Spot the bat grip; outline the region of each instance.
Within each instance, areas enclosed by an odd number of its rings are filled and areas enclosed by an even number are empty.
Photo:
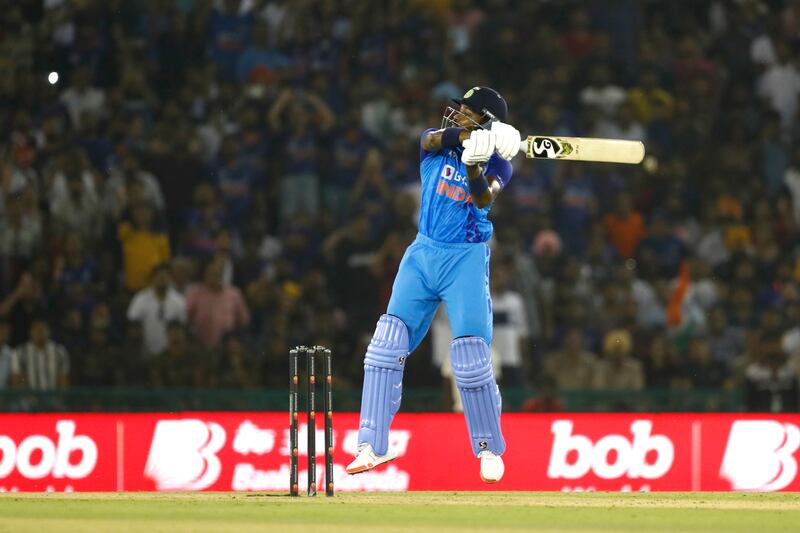
[[[527,156],[530,147],[529,142],[530,141],[526,138],[521,141],[520,145],[520,149],[519,153]]]

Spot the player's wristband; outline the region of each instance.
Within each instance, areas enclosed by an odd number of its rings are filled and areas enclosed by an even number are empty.
[[[447,148],[455,148],[461,146],[460,135],[464,128],[451,127],[449,128],[445,128],[442,133],[441,140],[442,147]]]
[[[478,197],[485,193],[485,192],[489,190],[489,186],[487,178],[483,174],[475,178],[468,178],[468,187],[471,197]]]

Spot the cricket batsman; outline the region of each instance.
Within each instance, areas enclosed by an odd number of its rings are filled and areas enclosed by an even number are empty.
[[[507,104],[497,91],[487,87],[474,87],[444,112],[441,130],[429,129],[422,134],[420,142],[420,168],[422,191],[417,237],[405,252],[396,276],[386,314],[380,317],[365,356],[358,454],[346,470],[350,474],[365,472],[397,457],[388,448],[389,425],[400,406],[403,374],[408,357],[425,337],[440,300],[444,301],[454,337],[450,349],[453,375],[461,395],[472,451],[480,460],[480,476],[485,483],[495,483],[503,477],[504,465],[501,457],[506,447],[500,426],[501,396],[493,374],[489,348],[492,336],[492,307],[489,285],[490,250],[487,244],[494,229],[487,215],[494,201],[510,180],[512,173],[510,161],[520,149],[520,132],[504,122],[507,117]]]

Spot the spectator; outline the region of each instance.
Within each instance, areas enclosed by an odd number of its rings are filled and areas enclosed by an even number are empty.
[[[773,65],[766,69],[757,82],[758,95],[765,100],[770,107],[780,115],[784,133],[788,133],[796,117],[797,107],[797,99],[800,94],[800,74],[793,62],[791,51],[787,42],[779,41],[776,45],[776,61]]]
[[[119,148],[122,153],[120,166],[112,168],[110,178],[105,182],[103,197],[103,205],[107,211],[107,215],[114,220],[118,220],[125,215],[127,211],[132,211],[135,205],[142,203],[148,203],[159,214],[165,207],[163,194],[157,178],[142,168],[139,157],[136,153],[126,148]]]
[[[559,412],[564,411],[564,405],[558,394],[557,384],[554,378],[545,377],[542,381],[539,395],[525,400],[521,407],[521,411],[526,412]]]
[[[223,285],[224,263],[218,260],[213,260],[205,267],[204,282],[188,289],[186,298],[187,314],[190,325],[201,344],[208,349],[218,349],[225,334],[244,327],[250,323],[250,314],[241,292],[237,287]]]
[[[580,328],[574,327],[566,332],[561,349],[556,352],[549,354],[544,363],[544,374],[555,381],[558,390],[567,391],[586,389],[591,389],[597,369],[597,358],[594,354],[583,349],[583,334]]]
[[[240,0],[224,0],[215,6],[210,20],[209,42],[211,59],[218,65],[227,76],[232,77],[242,52],[249,45],[252,35],[254,18],[251,12],[243,13],[240,9]]]
[[[187,295],[198,278],[196,262],[224,262],[220,294],[245,288],[256,317],[243,333],[238,314],[223,328],[209,318],[229,313],[197,304],[192,328],[220,330],[213,352],[225,335],[252,335],[259,356],[237,341],[224,342],[235,360],[270,367],[284,360],[286,346],[315,336],[337,344],[344,379],[360,380],[362,341],[390,292],[392,275],[416,229],[419,133],[441,121],[442,104],[474,84],[495,86],[508,98],[518,128],[563,136],[605,135],[647,140],[647,165],[629,166],[514,160],[513,195],[500,197],[492,212],[499,248],[493,248],[524,304],[530,337],[524,357],[527,382],[540,383],[546,371],[539,355],[564,346],[567,330],[579,328],[587,351],[598,351],[609,331],[626,330],[643,362],[647,389],[671,389],[689,383],[687,354],[692,336],[705,336],[712,359],[722,365],[722,387],[750,366],[769,368],[743,340],[782,334],[791,368],[800,369],[797,246],[800,239],[800,156],[797,117],[798,72],[791,53],[798,34],[798,8],[770,2],[773,13],[727,2],[676,11],[662,2],[608,2],[564,13],[523,1],[515,18],[473,0],[453,2],[389,2],[377,18],[374,10],[341,8],[336,2],[184,1],[178,9],[163,2],[122,2],[123,9],[106,9],[104,3],[48,1],[43,9],[13,8],[6,18],[8,51],[0,59],[0,239],[0,319],[9,323],[12,348],[26,344],[33,317],[47,316],[56,340],[66,345],[75,384],[142,386],[150,382],[150,362],[143,354],[146,333],[138,320],[118,326],[134,294],[151,282],[151,270],[179,249],[173,272],[176,291]],[[523,54],[518,44],[531,17],[540,23],[529,39],[537,55]],[[715,408],[680,390],[681,402],[646,406]],[[771,405],[772,395],[745,379],[734,385]],[[147,229],[133,224],[142,203],[150,204]],[[411,388],[437,381],[423,372],[411,376]],[[564,377],[572,386],[587,387],[579,357],[579,375]],[[282,386],[278,373],[266,373],[256,383]],[[433,20],[452,21],[447,32],[438,30]],[[64,79],[48,84],[51,69]]]
[[[269,125],[274,133],[281,133],[284,138],[285,161],[280,189],[281,203],[281,214],[284,219],[297,212],[312,214],[316,214],[319,204],[319,188],[321,136],[329,131],[334,126],[335,118],[330,108],[315,94],[285,89],[280,93],[269,111]],[[288,128],[284,126],[288,121]]]
[[[143,289],[149,281],[153,268],[157,265],[170,259],[170,246],[167,236],[156,228],[152,206],[145,203],[140,203],[131,207],[132,222],[124,222],[119,225],[118,237],[122,246],[125,277],[125,285],[128,290],[135,291]]]
[[[680,369],[677,364],[674,346],[668,337],[663,333],[656,333],[650,342],[649,347],[646,351],[646,357],[644,361],[645,375],[645,381],[648,389],[666,389],[671,388],[676,385],[680,376]]]
[[[259,384],[259,373],[255,362],[247,351],[247,345],[239,335],[232,333],[225,336],[222,343],[222,356],[214,376],[214,381],[218,387],[235,389],[252,388]]]
[[[0,318],[4,318],[11,324],[11,347],[17,347],[25,343],[29,338],[29,334],[34,318],[45,314],[47,309],[46,300],[41,282],[29,273],[25,272],[20,278],[18,285],[7,297],[0,302]]]
[[[42,222],[38,214],[31,216],[25,216],[23,196],[20,192],[6,194],[4,215],[0,221],[0,255],[8,260],[17,261],[30,260],[40,250],[42,243]]]
[[[76,232],[69,232],[64,236],[63,247],[63,253],[54,261],[53,277],[61,295],[71,304],[83,307],[94,297],[103,292],[104,288],[100,276],[99,265],[95,259],[87,256],[86,247],[80,233]]]
[[[0,390],[10,387],[12,374],[11,370],[13,361],[15,357],[14,349],[9,345],[11,332],[10,324],[0,317]]]
[[[745,368],[745,380],[746,406],[749,411],[778,413],[785,412],[792,412],[798,410],[798,376],[794,368],[789,364],[787,356],[781,349],[779,336],[772,334],[767,334],[762,336],[757,345],[757,350],[751,353],[751,361]]]
[[[631,89],[628,94],[628,98],[636,118],[643,123],[648,124],[654,121],[672,118],[676,104],[674,96],[661,85],[657,71],[653,69],[648,69],[641,73],[638,85]]]
[[[154,387],[202,387],[208,385],[210,365],[210,357],[208,353],[203,347],[194,345],[188,341],[186,328],[181,322],[170,322],[167,326],[167,346],[157,357],[149,367],[150,375],[150,385]]]
[[[597,362],[597,368],[594,377],[594,387],[603,390],[642,390],[645,385],[645,375],[641,362],[632,356],[633,348],[633,338],[627,330],[611,330],[606,336],[603,342],[603,358]]]
[[[727,372],[722,363],[714,359],[710,344],[707,338],[703,336],[695,336],[689,341],[685,366],[685,378],[692,387],[708,389],[721,387],[725,384]]]
[[[632,202],[629,194],[623,192],[617,195],[615,211],[605,216],[603,221],[610,240],[619,256],[626,259],[633,257],[639,242],[646,234],[644,219],[640,213],[633,210]]]
[[[509,273],[505,268],[499,265],[495,265],[491,276],[492,309],[494,326],[491,347],[494,355],[499,358],[501,367],[502,385],[510,387],[522,387],[524,383],[524,372],[523,365],[527,358],[526,347],[528,338],[527,321],[523,302],[519,293],[513,291],[509,286]]]
[[[171,287],[171,268],[169,263],[162,263],[153,267],[151,286],[140,291],[134,296],[127,311],[127,317],[129,321],[139,321],[142,325],[145,355],[149,358],[161,353],[166,347],[167,343],[166,328],[167,323],[175,321],[186,324],[187,318],[186,300],[183,295]]]
[[[69,354],[64,347],[50,340],[50,328],[46,320],[42,318],[34,318],[31,323],[30,332],[30,341],[19,347],[15,352],[12,362],[12,382],[16,387],[39,391],[51,391],[67,388],[69,384],[70,364]]]
[[[66,90],[62,94],[60,99],[66,107],[69,113],[71,121],[74,125],[79,126],[84,116],[91,115],[99,117],[103,116],[105,112],[106,96],[104,90],[90,85],[91,81],[91,70],[87,67],[83,66],[76,69],[73,74],[70,87]]]
[[[728,313],[722,305],[715,305],[709,313],[708,328],[708,338],[711,352],[713,359],[724,366],[728,372],[732,372],[745,352],[745,338],[743,328],[732,325],[728,319]]]
[[[103,219],[99,199],[95,191],[93,175],[82,168],[83,164],[77,156],[67,160],[64,170],[62,181],[54,184],[50,197],[50,211],[53,223],[68,231],[78,232],[85,242],[94,243],[102,235],[103,227]]]
[[[75,385],[94,387],[104,387],[110,384],[120,385],[125,383],[126,371],[130,367],[130,362],[126,361],[118,343],[112,343],[112,334],[109,322],[101,317],[95,316],[90,321],[88,329],[88,346],[85,352],[75,359]]]

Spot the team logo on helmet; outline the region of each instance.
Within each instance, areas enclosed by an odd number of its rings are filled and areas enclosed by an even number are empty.
[[[465,99],[470,98],[474,93],[475,91],[479,89],[479,87],[474,87],[470,89],[463,95],[464,100]]]

